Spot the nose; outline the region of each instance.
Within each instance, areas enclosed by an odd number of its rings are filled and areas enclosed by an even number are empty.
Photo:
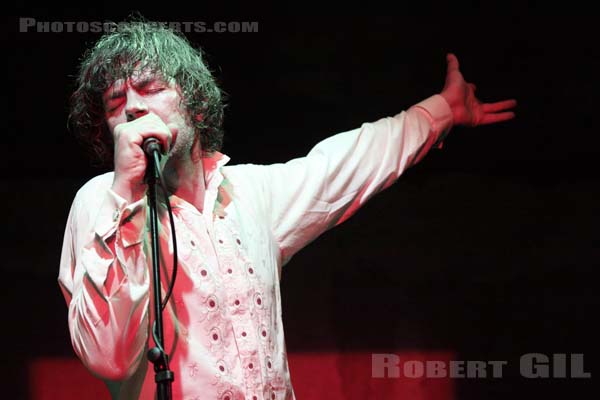
[[[127,94],[127,101],[125,110],[127,122],[129,122],[139,118],[149,113],[148,107],[141,96],[140,96],[133,90],[129,90]]]

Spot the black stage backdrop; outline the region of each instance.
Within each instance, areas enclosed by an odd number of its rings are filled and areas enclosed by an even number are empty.
[[[503,379],[464,379],[457,382],[456,399],[579,398],[591,394],[598,368],[597,294],[598,240],[598,160],[600,139],[597,110],[600,62],[597,40],[597,17],[587,16],[502,15],[491,11],[469,16],[262,17],[256,14],[214,14],[200,8],[176,15],[145,11],[146,18],[164,21],[258,21],[258,33],[187,33],[188,38],[205,49],[211,68],[229,96],[224,150],[235,163],[274,163],[305,155],[320,139],[399,112],[443,88],[447,51],[457,53],[465,79],[477,83],[479,97],[486,102],[514,97],[519,101],[516,120],[494,126],[454,129],[442,150],[435,150],[385,192],[375,197],[358,214],[305,248],[284,268],[282,291],[288,351],[377,351],[401,348],[455,351],[460,360],[508,360]],[[2,40],[5,69],[5,122],[2,133],[2,251],[3,349],[2,375],[8,382],[6,398],[27,398],[27,363],[34,358],[72,356],[64,302],[56,282],[61,245],[67,213],[76,190],[91,177],[105,171],[91,166],[81,147],[66,129],[68,99],[78,59],[85,48],[100,36],[94,33],[19,31],[19,16],[45,21],[119,21],[128,14],[28,11],[4,20]],[[525,379],[514,365],[525,353],[582,353],[591,379]]]

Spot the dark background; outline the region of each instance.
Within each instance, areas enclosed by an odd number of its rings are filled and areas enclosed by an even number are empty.
[[[303,155],[319,140],[385,116],[392,115],[443,89],[447,51],[457,53],[465,79],[478,85],[478,96],[484,101],[518,98],[517,119],[494,126],[454,129],[442,150],[435,150],[384,193],[377,196],[352,219],[324,235],[292,259],[284,271],[282,290],[288,351],[398,351],[404,349],[454,351],[459,360],[508,360],[504,379],[457,380],[456,399],[563,398],[592,395],[598,371],[597,284],[599,258],[597,205],[600,198],[597,161],[600,154],[597,115],[599,57],[596,16],[500,14],[491,11],[469,16],[303,17],[212,14],[187,10],[178,15],[144,12],[146,18],[164,21],[259,21],[259,33],[191,33],[187,36],[206,51],[209,63],[229,97],[224,150],[234,162],[272,163]],[[1,368],[11,384],[8,398],[26,398],[27,361],[39,357],[72,356],[66,321],[66,307],[56,282],[64,225],[74,193],[86,180],[104,171],[91,166],[82,148],[66,129],[67,105],[79,56],[99,34],[18,32],[18,18],[5,18],[1,43],[7,55],[4,82],[14,83],[16,91],[4,94],[6,108],[1,169],[3,214],[2,266],[4,311],[3,336],[7,354]],[[518,375],[519,356],[532,353],[583,353],[592,379],[556,379],[528,380]],[[27,11],[15,15],[47,21],[120,21],[126,14]]]

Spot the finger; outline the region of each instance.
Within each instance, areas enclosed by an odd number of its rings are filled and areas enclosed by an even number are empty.
[[[161,146],[164,152],[166,152],[170,149],[172,140],[172,133],[169,126],[165,125],[161,118],[155,114],[150,113],[145,116],[136,120],[138,124],[138,129],[143,140],[153,137],[157,139],[161,142]]]
[[[459,63],[457,57],[452,53],[448,53],[447,56],[447,66],[448,72],[456,70],[459,70]]]
[[[171,124],[167,124],[167,126],[170,132],[170,134],[168,138],[169,142],[168,149],[171,149],[174,145],[177,139],[178,133],[178,126],[174,123],[169,123]]]
[[[156,136],[152,135],[153,136],[157,138],[161,142],[161,146],[163,151],[165,154],[170,150],[171,144],[171,133],[169,132],[170,133],[161,132],[161,134]]]
[[[482,108],[484,112],[488,113],[492,113],[506,110],[511,109],[515,107],[517,103],[515,99],[509,99],[511,100],[507,100],[493,103],[488,103],[482,104]]]
[[[501,122],[513,119],[515,117],[515,113],[513,112],[500,112],[502,113],[488,114],[484,115],[481,121],[480,120],[480,125],[492,124],[493,123]]]

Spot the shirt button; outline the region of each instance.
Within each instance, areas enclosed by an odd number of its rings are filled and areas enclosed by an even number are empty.
[[[232,390],[228,390],[220,397],[218,398],[221,400],[233,400],[234,397],[232,392],[230,391]]]
[[[118,220],[120,213],[118,209],[114,209],[116,210],[113,213],[113,222],[116,222]]]
[[[208,307],[213,310],[217,308],[218,306],[217,300],[216,297],[212,296],[210,296],[207,303]]]
[[[222,373],[226,372],[226,369],[224,361],[220,360],[217,363],[217,364],[219,371],[224,372]]]

